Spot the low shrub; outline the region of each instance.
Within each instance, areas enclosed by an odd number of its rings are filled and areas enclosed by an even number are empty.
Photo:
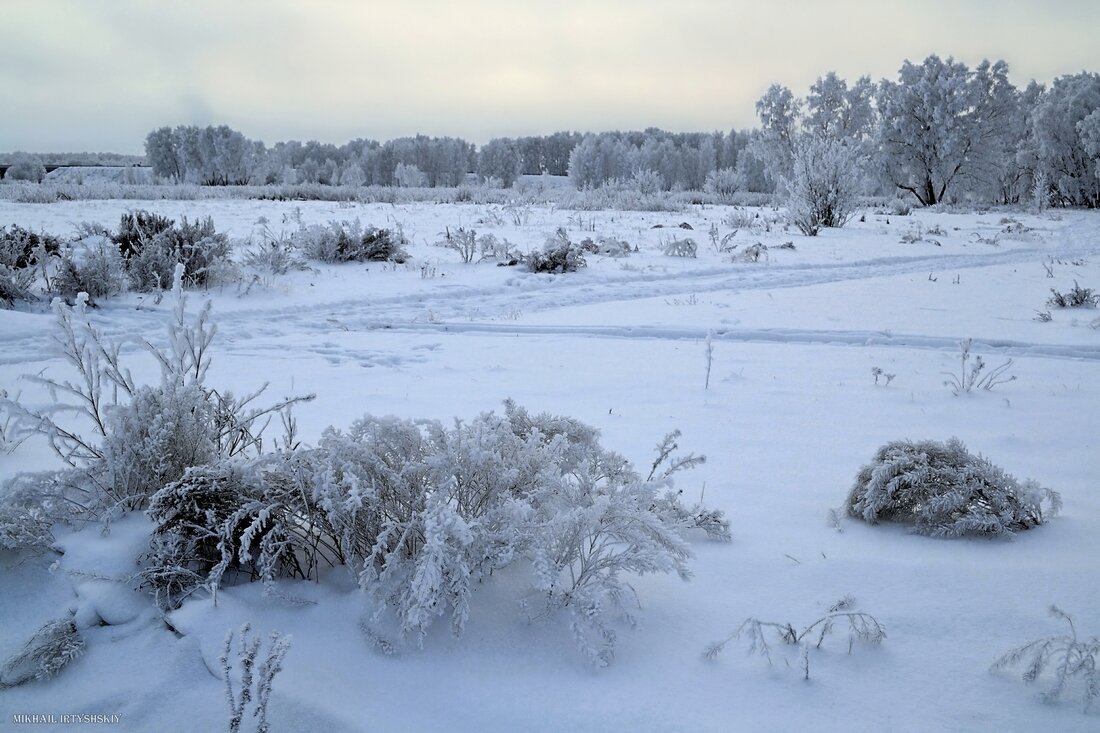
[[[79,293],[86,293],[93,303],[96,298],[112,296],[125,291],[129,282],[124,261],[118,248],[110,242],[102,240],[96,241],[88,240],[65,252],[50,283],[50,290],[72,304]]]
[[[61,239],[48,234],[39,234],[13,224],[10,228],[0,226],[0,264],[14,269],[30,268],[45,261],[48,257],[60,255]]]
[[[168,599],[179,599],[200,586],[216,588],[228,570],[260,578],[314,577],[322,566],[346,564],[358,573],[360,588],[378,602],[376,620],[388,609],[405,637],[411,634],[419,645],[438,616],[447,616],[456,635],[465,627],[471,593],[495,571],[524,559],[535,595],[527,597],[527,610],[537,618],[567,608],[576,642],[595,664],[608,664],[614,648],[613,617],[630,614],[626,573],[674,572],[686,578],[690,550],[681,533],[696,527],[714,539],[729,540],[729,527],[720,511],[685,506],[671,487],[671,474],[703,462],[701,456],[674,457],[675,433],[662,442],[648,479],[643,480],[622,457],[600,446],[598,431],[570,418],[532,414],[508,402],[503,415],[488,413],[449,428],[438,422],[364,416],[346,432],[328,428],[317,447],[261,457],[243,467],[221,464],[191,471],[153,496],[148,513],[157,526],[144,578]]]
[[[879,448],[871,462],[860,469],[846,502],[847,515],[872,523],[883,521],[911,524],[917,533],[945,537],[972,535],[1010,535],[1042,524],[1061,508],[1061,495],[1028,479],[1022,483],[983,457],[972,455],[956,437],[944,443],[933,441],[894,441]]]
[[[304,226],[291,236],[291,240],[308,259],[329,263],[377,261],[388,261],[400,263],[407,261],[408,255],[404,248],[407,240],[400,234],[387,229],[380,229],[370,226],[364,228],[358,219],[352,222],[340,222],[332,221],[326,226]]]
[[[1074,287],[1065,293],[1061,293],[1051,288],[1052,297],[1047,301],[1047,306],[1063,308],[1096,307],[1100,300],[1100,295],[1090,288],[1081,288],[1075,280]]]
[[[131,286],[138,291],[147,292],[168,288],[177,263],[184,265],[184,287],[203,287],[217,282],[229,266],[231,247],[226,235],[217,233],[211,217],[191,223],[184,217],[179,225],[162,217],[144,212],[123,216],[118,235],[113,238],[125,260]]]
[[[530,271],[538,273],[557,273],[574,272],[587,266],[584,254],[584,248],[579,244],[570,241],[564,229],[558,229],[555,235],[548,239],[542,250],[536,250],[529,253],[524,260],[525,264]]]

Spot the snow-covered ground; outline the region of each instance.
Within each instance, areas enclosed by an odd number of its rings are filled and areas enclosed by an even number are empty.
[[[296,413],[306,443],[367,413],[412,418],[470,418],[511,398],[531,410],[574,416],[602,430],[604,444],[644,466],[661,436],[679,427],[684,449],[707,454],[707,464],[679,477],[678,487],[729,514],[732,544],[695,543],[690,582],[663,575],[631,579],[642,605],[637,628],[621,628],[614,664],[596,672],[576,650],[564,619],[528,623],[515,607],[522,580],[507,572],[475,593],[467,631],[456,640],[438,623],[421,650],[388,657],[373,651],[358,626],[369,604],[339,568],[320,583],[279,584],[284,593],[316,604],[295,604],[264,594],[259,584],[223,588],[216,599],[194,597],[169,616],[175,635],[155,616],[150,598],[124,587],[149,539],[146,519],[131,515],[104,534],[96,527],[57,533],[65,555],[28,560],[0,556],[0,659],[9,657],[36,628],[76,607],[111,624],[87,629],[87,652],[56,678],[0,691],[4,727],[16,713],[118,713],[124,730],[219,730],[227,718],[218,659],[226,632],[244,623],[294,636],[271,702],[272,730],[385,731],[1097,730],[1100,718],[1072,701],[1044,706],[1015,673],[988,673],[989,664],[1010,647],[1063,630],[1046,612],[1052,602],[1071,613],[1084,637],[1100,633],[1100,408],[1100,311],[1048,309],[1049,288],[1100,287],[1100,218],[1092,212],[891,215],[869,211],[846,227],[809,238],[787,229],[768,208],[733,237],[733,255],[712,248],[708,228],[726,236],[745,211],[713,206],[682,212],[579,212],[527,206],[338,204],[253,201],[0,203],[0,221],[66,236],[83,220],[114,226],[124,211],[141,207],[174,217],[206,217],[234,238],[342,219],[404,230],[412,257],[405,265],[330,265],[191,295],[192,308],[209,295],[219,329],[209,382],[240,392],[269,381],[271,396],[316,392]],[[1013,474],[1062,492],[1064,510],[1048,524],[1010,540],[941,540],[846,520],[839,531],[825,520],[880,444],[902,438],[944,440],[954,435]],[[842,629],[813,654],[808,682],[798,657],[775,645],[771,665],[738,640],[712,661],[701,652],[749,617],[808,625],[846,593],[888,627],[882,646],[849,648]],[[462,260],[434,243],[458,226],[505,238],[526,252],[563,227],[573,241],[611,235],[638,247],[627,257],[590,256],[587,270],[554,276]],[[5,310],[0,313],[0,385],[32,404],[47,399],[22,374],[64,375],[64,365],[51,355],[49,313]],[[159,339],[171,304],[129,294],[100,304],[91,318],[107,334]],[[959,341],[966,337],[992,367],[1011,357],[1014,380],[987,392],[953,396],[943,374],[959,369]],[[31,440],[0,460],[0,477],[53,465],[46,446]],[[665,241],[693,237],[698,258],[667,257]],[[134,350],[135,377],[155,380],[155,364]],[[769,248],[755,263],[735,257],[757,241]],[[709,388],[705,388],[707,333],[715,346]],[[874,384],[873,366],[895,376],[888,386]]]

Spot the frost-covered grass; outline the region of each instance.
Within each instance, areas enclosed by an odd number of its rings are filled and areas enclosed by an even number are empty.
[[[376,606],[344,567],[323,568],[318,581],[225,584],[215,597],[197,592],[164,618],[134,581],[135,557],[148,550],[152,524],[135,512],[101,530],[53,528],[62,555],[0,559],[0,662],[14,656],[44,623],[71,615],[86,646],[58,675],[0,692],[3,714],[56,709],[123,714],[124,729],[217,730],[226,726],[225,685],[220,671],[226,633],[248,623],[263,638],[276,631],[293,637],[267,707],[273,730],[1055,730],[1092,731],[1098,718],[1075,701],[1045,706],[1012,675],[986,671],[999,654],[1052,632],[1044,613],[1051,603],[1070,611],[1083,635],[1099,628],[1100,526],[1094,418],[1100,405],[1100,337],[1093,309],[1055,310],[1049,323],[1032,320],[1054,287],[1100,282],[1100,221],[1092,212],[1056,212],[1057,218],[1011,214],[1031,231],[1003,233],[1003,215],[916,211],[905,217],[864,210],[845,227],[807,238],[779,224],[738,227],[730,252],[699,246],[696,258],[664,255],[669,235],[703,242],[713,224],[720,239],[751,218],[731,207],[686,205],[676,212],[581,211],[534,205],[521,212],[502,203],[385,204],[211,200],[0,203],[0,223],[67,237],[82,220],[113,227],[127,210],[142,208],[172,218],[206,219],[235,241],[345,220],[405,232],[409,262],[323,264],[270,272],[251,289],[229,283],[191,294],[194,307],[210,296],[219,332],[206,382],[242,395],[268,380],[271,398],[316,392],[318,398],[295,409],[298,438],[314,448],[329,425],[345,428],[365,415],[466,421],[511,399],[533,411],[573,417],[600,430],[602,444],[647,468],[657,438],[679,427],[685,449],[708,455],[708,463],[678,477],[683,499],[727,511],[734,542],[714,545],[689,535],[691,581],[662,573],[628,577],[643,607],[631,609],[637,625],[617,624],[615,660],[596,673],[578,653],[563,617],[529,620],[515,606],[530,582],[522,561],[501,569],[472,596],[463,635],[453,639],[444,623],[429,627],[423,647],[388,656],[368,620]],[[1012,475],[1029,477],[1062,494],[1062,513],[1012,539],[942,539],[913,535],[897,525],[827,520],[876,448],[895,439],[947,441],[952,435]],[[882,643],[847,654],[846,626],[813,653],[810,681],[775,653],[772,666],[743,654],[747,642],[708,662],[701,651],[747,618],[809,624],[849,593],[889,631]],[[66,376],[48,341],[50,311],[41,301],[0,313],[0,386],[29,405],[46,405],[47,392],[18,375]],[[561,227],[572,242],[610,238],[629,244],[612,255],[586,252],[587,268],[563,274],[533,273],[436,245],[459,226],[509,241],[520,255],[539,249]],[[133,293],[102,298],[88,317],[108,337],[141,336],[161,346],[172,303]],[[993,365],[1011,358],[1013,382],[957,395],[943,385],[945,371],[958,370],[960,340]],[[44,442],[34,437],[0,459],[0,475],[56,467]],[[155,385],[160,371],[154,359],[134,347],[122,348],[136,381]],[[899,241],[916,221],[939,242]],[[759,242],[769,255],[747,263],[732,257]],[[873,383],[872,366],[896,376],[885,386]]]

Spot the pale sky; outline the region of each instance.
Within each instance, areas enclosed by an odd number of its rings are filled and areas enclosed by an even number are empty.
[[[585,0],[236,0],[0,0],[0,151],[142,153],[144,136],[156,126],[226,124],[268,144],[291,138],[341,143],[358,136],[382,140],[416,133],[458,136],[479,144],[498,136],[660,127],[674,131],[707,131],[756,126],[754,101],[775,81],[802,95],[817,77],[831,70],[852,81],[862,74],[893,79],[905,58],[918,63],[932,52],[974,65],[984,58],[1004,58],[1017,85],[1084,70],[1100,71],[1100,0]]]

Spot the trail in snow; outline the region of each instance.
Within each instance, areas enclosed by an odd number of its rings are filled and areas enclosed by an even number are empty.
[[[695,294],[793,288],[930,272],[949,272],[1002,265],[1031,264],[1052,257],[1069,259],[1100,256],[1100,244],[1087,234],[1089,222],[1077,222],[1053,234],[1053,242],[1038,242],[1017,248],[987,249],[961,254],[934,253],[912,256],[875,258],[835,263],[791,264],[761,263],[703,267],[677,272],[599,271],[592,269],[569,275],[537,275],[509,270],[503,281],[488,287],[435,282],[414,291],[390,295],[364,294],[349,298],[272,305],[269,300],[263,307],[215,310],[222,348],[244,347],[251,338],[269,338],[290,333],[307,333],[313,336],[388,328],[414,330],[545,335],[552,333],[604,337],[662,338],[703,338],[708,328],[671,330],[651,327],[571,326],[500,324],[499,320],[562,308]],[[955,349],[959,339],[878,331],[853,331],[715,328],[716,337],[727,340],[858,345],[890,345],[916,348]],[[168,305],[152,307],[108,306],[90,317],[103,334],[118,340],[140,336],[159,342]],[[9,329],[0,338],[0,365],[40,361],[49,345],[38,321]],[[976,345],[1008,354],[1091,359],[1100,358],[1100,347],[1042,345],[973,336]],[[203,294],[191,294],[193,305]]]

